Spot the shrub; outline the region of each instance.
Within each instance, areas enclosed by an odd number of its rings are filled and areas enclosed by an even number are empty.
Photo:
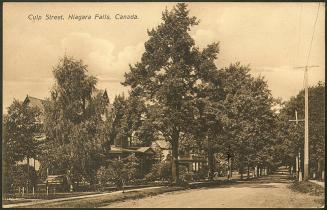
[[[152,181],[161,180],[169,180],[171,176],[171,163],[169,162],[159,162],[161,163],[154,164],[150,172],[145,176],[146,180]]]
[[[99,182],[104,186],[105,184],[109,182],[113,182],[118,189],[121,189],[123,185],[124,185],[128,182],[133,182],[135,179],[137,175],[139,163],[138,159],[134,156],[132,155],[125,158],[118,160],[118,159],[110,161],[107,167],[102,167],[98,170],[97,174]]]
[[[14,166],[12,175],[13,185],[11,185],[15,188],[20,187],[26,187],[27,182],[27,180],[29,184],[29,188],[35,187],[36,188],[38,178],[35,170],[34,167],[30,166],[26,166],[28,165],[26,164],[22,165],[18,165]],[[27,167],[29,167],[29,173],[28,175],[28,171]]]

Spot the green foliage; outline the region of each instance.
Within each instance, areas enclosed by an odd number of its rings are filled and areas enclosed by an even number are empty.
[[[152,167],[151,171],[145,177],[146,180],[154,181],[159,180],[166,180],[164,181],[170,180],[171,176],[171,162],[159,162],[161,163],[154,164]]]
[[[226,153],[229,152],[239,160],[241,168],[244,162],[253,166],[266,161],[272,154],[270,150],[275,145],[275,135],[273,129],[276,125],[275,115],[272,109],[275,103],[275,101],[272,97],[266,81],[265,81],[263,77],[253,78],[249,73],[250,69],[246,66],[242,66],[238,63],[231,65],[227,68],[221,70],[220,75],[223,82],[222,86],[224,90],[225,96],[222,105],[222,109],[220,113],[220,118],[223,123],[225,134],[223,143]]]
[[[218,53],[218,44],[216,43],[207,46],[207,48],[200,50],[195,45],[194,41],[189,33],[191,27],[198,24],[196,17],[190,17],[187,5],[183,3],[179,3],[171,11],[165,10],[162,15],[163,23],[154,29],[148,30],[149,40],[145,42],[145,51],[142,56],[141,61],[130,67],[130,71],[125,76],[125,82],[122,84],[132,86],[131,95],[140,97],[148,102],[147,107],[152,116],[148,118],[154,119],[153,123],[156,129],[171,143],[173,160],[172,165],[172,170],[174,182],[178,182],[178,163],[179,139],[181,134],[189,132],[192,123],[194,110],[194,100],[199,97],[206,97],[202,94],[208,89],[213,90],[210,86],[218,84],[216,67],[214,63]]]
[[[14,100],[8,109],[8,113],[4,120],[4,134],[5,132],[4,140],[4,144],[6,156],[11,159],[10,162],[15,161],[20,161],[27,157],[34,158],[37,153],[37,142],[35,137],[40,134],[41,130],[40,119],[40,110],[36,107],[32,107],[28,106],[24,103]]]
[[[36,187],[38,179],[38,177],[34,167],[23,164],[25,165],[15,165],[13,168],[13,173],[11,174],[13,182],[12,181],[14,189],[15,188],[20,187],[25,187],[26,189],[26,183],[28,180],[29,186],[29,188]],[[29,166],[29,170],[28,168]]]
[[[8,166],[3,168],[4,171],[3,176],[4,180],[3,187],[3,193],[14,193],[17,188],[22,188],[23,186],[26,190],[27,185],[31,190],[33,186],[36,190],[38,180],[38,176],[34,168],[34,167],[26,165],[28,164],[15,165],[16,164]]]
[[[126,98],[123,96],[117,95],[113,103],[113,117],[111,127],[111,132],[110,141],[116,145],[131,146],[149,146],[154,139],[155,133],[151,122],[148,115],[149,115],[144,103],[139,97],[133,96]]]
[[[279,115],[278,134],[279,138],[275,153],[280,155],[276,158],[281,162],[288,165],[293,165],[296,156],[300,151],[303,159],[304,131],[304,122],[297,123],[288,121],[295,118],[295,110],[298,114],[298,119],[304,119],[304,92],[302,89],[297,96],[293,97],[288,101],[284,103]],[[318,84],[309,88],[309,138],[310,168],[316,170],[318,167],[318,161],[325,158],[325,84],[320,82]]]
[[[132,182],[137,177],[139,168],[139,160],[133,155],[128,156],[128,157],[120,159],[110,160],[107,167],[101,167],[98,171],[98,175],[100,183],[103,185],[109,182],[110,182],[114,183],[117,187],[119,189],[125,184],[128,182]]]
[[[96,80],[93,76],[87,75],[87,66],[80,61],[65,56],[53,70],[56,81],[52,91],[52,96],[45,105],[45,119],[44,126],[46,135],[48,140],[43,149],[41,156],[42,170],[44,174],[47,167],[50,173],[66,175],[71,182],[75,183],[85,179],[92,185],[96,183],[95,176],[97,170],[103,163],[108,145],[109,128],[111,121],[110,111],[107,108],[108,102],[103,96],[103,92],[95,90]]]
[[[37,141],[35,138],[39,135],[41,131],[40,118],[40,110],[37,108],[28,106],[24,103],[14,100],[8,109],[8,114],[3,117],[2,132],[3,159],[3,180],[4,192],[8,192],[8,191],[13,189],[14,185],[17,180],[16,175],[17,168],[15,165],[17,161],[21,161],[27,158],[35,158],[38,153],[39,149]],[[24,171],[20,171],[22,176],[24,176],[22,180],[26,183],[27,177],[32,178]]]

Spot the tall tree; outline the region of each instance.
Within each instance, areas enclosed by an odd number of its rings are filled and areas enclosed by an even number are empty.
[[[190,17],[187,5],[183,3],[178,3],[171,11],[165,10],[162,15],[163,23],[154,29],[148,31],[149,40],[145,42],[145,51],[142,56],[141,61],[130,67],[130,72],[125,75],[125,80],[124,85],[128,85],[132,87],[131,95],[137,95],[145,99],[147,106],[154,110],[157,128],[172,145],[172,175],[174,184],[179,181],[178,157],[179,149],[179,140],[181,135],[188,132],[190,123],[192,122],[194,109],[194,99],[201,96],[198,90],[207,86],[209,82],[217,82],[215,61],[218,51],[218,44],[216,43],[209,45],[205,49],[201,50],[195,46],[195,43],[189,33],[191,27],[199,23],[195,17]]]
[[[116,96],[113,102],[112,119],[112,121],[110,129],[111,130],[110,135],[110,142],[116,146],[121,146],[125,147],[128,146],[128,138],[127,133],[124,128],[123,126],[123,122],[125,113],[125,108],[126,110],[127,103],[126,99],[124,95],[120,95]]]
[[[8,173],[8,179],[5,180],[9,186],[13,183],[10,183],[12,172],[16,162],[26,159],[29,165],[29,158],[35,158],[39,151],[38,144],[36,138],[40,133],[42,129],[40,122],[41,122],[40,116],[41,112],[37,107],[31,107],[26,104],[14,99],[13,103],[9,106],[8,110],[8,114],[4,116],[3,129],[3,135],[4,157],[3,159],[5,168],[4,169],[5,172]],[[24,175],[28,177],[27,173]]]
[[[270,140],[273,139],[272,127],[274,127],[275,117],[272,108],[274,104],[274,100],[271,95],[270,91],[263,77],[254,78],[249,74],[250,68],[237,63],[231,65],[227,68],[221,70],[220,73],[223,83],[222,85],[226,96],[223,102],[223,109],[221,117],[224,123],[224,127],[227,134],[225,144],[225,148],[229,148],[238,160],[240,164],[240,169],[242,173],[245,165],[249,167],[258,164],[263,158],[263,152],[268,151],[263,148],[272,146],[273,141]]]
[[[295,156],[300,152],[302,153],[302,157],[303,159],[304,137],[304,123],[300,121],[297,125],[295,122],[289,122],[289,120],[295,118],[295,111],[297,111],[298,119],[304,119],[304,90],[301,90],[298,95],[285,102],[284,105],[280,111],[279,118],[279,131],[278,135],[279,139],[279,143],[277,149],[279,156],[279,161],[290,166],[294,165]],[[309,146],[310,170],[313,171],[318,171],[318,166],[324,165],[318,160],[324,160],[325,156],[325,106],[325,83],[319,82],[318,84],[309,88],[309,140],[310,148]]]
[[[123,147],[130,146],[149,146],[154,139],[155,133],[152,124],[153,119],[149,117],[149,113],[143,101],[141,101],[139,97],[133,95],[127,98],[123,95],[117,95],[113,103],[113,115],[111,127],[111,142],[119,146],[122,145]]]
[[[87,66],[81,61],[65,56],[60,60],[58,65],[53,70],[55,78],[55,84],[51,92],[51,98],[45,107],[45,120],[44,125],[48,141],[43,156],[43,165],[48,168],[53,172],[66,174],[68,179],[73,183],[78,183],[83,177],[89,181],[91,185],[95,184],[96,172],[100,166],[104,157],[105,145],[107,145],[109,132],[108,131],[108,119],[110,119],[107,107],[108,103],[102,96],[101,92],[97,93],[95,88],[96,82],[96,78],[87,74]]]

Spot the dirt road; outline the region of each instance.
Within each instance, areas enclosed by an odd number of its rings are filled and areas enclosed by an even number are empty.
[[[291,191],[288,187],[290,183],[287,179],[287,175],[280,175],[273,175],[253,181],[245,181],[234,184],[212,188],[205,188],[168,193],[156,196],[135,200],[131,200],[124,202],[114,203],[104,207],[107,208],[131,207],[144,208],[166,207],[187,208],[205,207],[226,208],[230,207],[237,208],[245,207],[260,208],[272,208],[295,207],[301,208],[310,207],[322,207],[321,201],[319,202],[323,197],[312,196]]]

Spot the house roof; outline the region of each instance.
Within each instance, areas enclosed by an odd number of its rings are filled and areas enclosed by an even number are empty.
[[[113,153],[119,153],[124,152],[135,153],[152,154],[154,154],[155,153],[151,147],[128,147],[124,148],[120,147],[117,147],[113,145],[111,145],[111,150],[108,152]]]
[[[63,180],[64,175],[48,175],[47,179],[45,180],[49,182],[47,183],[61,183]]]
[[[92,93],[92,95],[90,96],[95,97],[99,94],[101,94],[104,99],[105,99],[107,103],[109,103],[109,99],[108,94],[106,90],[105,88],[105,90],[95,89]]]
[[[137,149],[138,152],[145,153],[154,153],[153,149],[150,147],[141,147]]]
[[[33,107],[37,107],[43,111],[44,109],[44,105],[42,104],[46,101],[45,100],[39,99],[38,98],[27,95],[24,101],[24,103],[28,103],[28,105]]]
[[[117,147],[113,145],[111,145],[110,153],[114,153],[129,152],[135,152],[135,151],[130,149],[119,147]]]

